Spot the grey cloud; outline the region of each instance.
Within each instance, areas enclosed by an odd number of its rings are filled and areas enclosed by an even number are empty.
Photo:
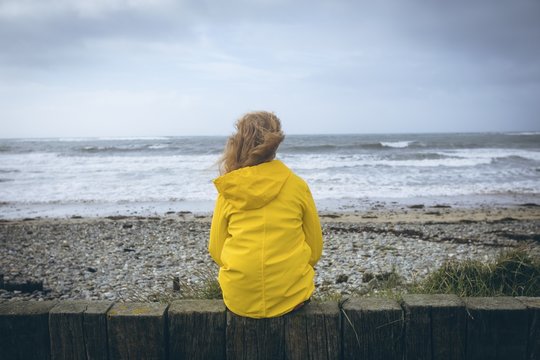
[[[97,17],[87,17],[70,10],[51,14],[43,17],[25,16],[0,20],[0,46],[3,50],[0,54],[0,61],[6,64],[14,66],[44,66],[76,61],[85,62],[85,57],[92,56],[92,49],[88,49],[88,44],[95,40],[120,39],[140,42],[151,41],[158,39],[163,42],[180,40],[193,37],[192,29],[184,18],[176,18],[169,14],[146,13],[129,9],[122,11],[117,10]]]
[[[165,2],[149,9],[144,7],[130,7],[106,9],[97,16],[66,6],[41,14],[42,7],[36,5],[33,13],[30,6],[26,12],[0,18],[0,47],[4,50],[0,55],[0,61],[5,64],[20,66],[48,66],[76,61],[84,62],[84,58],[93,55],[87,47],[89,41],[114,39],[140,42],[185,43],[189,44],[197,39],[199,30],[211,32],[220,45],[233,51],[241,50],[248,54],[251,48],[256,49],[278,36],[281,43],[273,43],[279,47],[287,47],[289,38],[286,28],[292,26],[291,31],[302,31],[312,34],[315,42],[320,37],[323,43],[330,41],[347,45],[347,32],[336,33],[334,29],[343,26],[343,21],[348,21],[351,26],[358,26],[360,16],[366,17],[370,13],[363,8],[355,15],[346,20],[338,17],[347,15],[348,4],[336,6],[333,2],[316,2],[300,1],[292,3],[288,1],[254,1],[240,0],[223,2],[206,0],[207,1],[191,1]],[[258,35],[266,28],[273,29],[264,37],[249,37],[251,33]],[[335,39],[323,39],[328,34],[336,35]],[[35,2],[27,1],[29,5]]]
[[[540,47],[535,45],[540,41],[540,2],[533,0],[507,1],[503,0],[492,0],[472,1],[459,0],[455,1],[429,1],[399,2],[392,12],[394,21],[398,23],[401,30],[406,32],[407,36],[414,41],[423,42],[427,45],[440,49],[457,52],[467,56],[473,56],[480,60],[489,61],[492,56],[509,60],[523,62],[532,62],[540,56]]]

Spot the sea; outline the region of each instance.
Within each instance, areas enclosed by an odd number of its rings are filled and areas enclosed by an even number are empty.
[[[377,206],[404,207],[413,204],[464,206],[504,206],[540,202],[540,132],[523,132],[516,133],[364,134],[328,135],[287,135],[276,156],[309,183],[319,211],[361,211]],[[160,215],[180,212],[211,213],[217,193],[211,181],[219,175],[217,162],[226,142],[226,136],[166,136],[158,137],[0,139],[0,219],[55,217],[129,215]]]

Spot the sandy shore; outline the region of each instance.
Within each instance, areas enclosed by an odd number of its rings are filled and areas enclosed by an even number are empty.
[[[210,216],[183,212],[170,212],[161,217],[114,216],[98,218],[28,219],[0,221],[0,271],[6,283],[43,280],[45,291],[24,292],[0,290],[0,299],[33,298],[140,300],[155,294],[171,292],[173,276],[179,277],[183,286],[197,286],[214,275],[217,270],[206,251]],[[441,205],[428,207],[419,204],[396,208],[374,205],[367,211],[321,213],[325,243],[323,257],[317,266],[316,289],[318,295],[337,293],[347,294],[361,291],[372,276],[395,270],[408,282],[421,279],[448,260],[473,258],[487,261],[495,258],[500,251],[521,246],[527,247],[531,253],[540,256],[540,207],[533,204],[505,207],[452,208]]]
[[[374,205],[371,210],[360,212],[345,212],[335,213],[329,212],[321,214],[321,222],[331,222],[337,220],[341,222],[364,223],[426,223],[439,222],[443,223],[464,222],[472,221],[477,222],[487,221],[488,222],[499,221],[504,219],[527,220],[540,220],[540,206],[532,203],[517,206],[507,207],[489,207],[489,206],[470,208],[455,208],[445,205],[424,206],[423,204],[416,204],[389,210],[383,206]]]
[[[484,205],[476,207],[458,207],[441,204],[427,206],[421,203],[391,207],[386,203],[375,202],[371,205],[369,210],[339,211],[324,211],[319,213],[322,222],[380,223],[424,223],[437,222],[448,223],[464,221],[498,221],[504,219],[527,220],[540,220],[540,204],[534,203],[526,203],[509,206],[496,206]],[[201,222],[211,222],[211,214],[186,211],[169,211],[162,215],[151,216],[123,215],[116,215],[97,217],[89,217],[77,216],[53,218],[47,217],[31,217],[20,219],[0,219],[0,224],[17,224],[30,222],[37,224],[53,222],[58,224],[110,220],[141,219],[160,220],[166,219],[185,220]]]

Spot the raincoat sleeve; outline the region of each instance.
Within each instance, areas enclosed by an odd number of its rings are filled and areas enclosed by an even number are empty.
[[[228,235],[228,221],[225,215],[224,210],[225,201],[222,195],[219,194],[216,202],[211,224],[209,244],[208,247],[209,252],[214,261],[221,267],[223,264],[221,260],[221,255],[224,243]]]
[[[310,266],[315,266],[321,256],[323,243],[321,226],[316,207],[309,187],[306,188],[305,203],[303,218],[303,229],[307,243],[311,249],[311,256],[309,262]]]

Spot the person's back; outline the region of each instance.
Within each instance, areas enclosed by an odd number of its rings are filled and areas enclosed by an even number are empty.
[[[267,146],[266,151],[261,151],[259,159],[252,159],[253,164],[233,164],[234,169],[224,169],[225,174],[214,181],[219,193],[212,221],[209,248],[210,254],[220,267],[219,280],[223,293],[225,303],[230,310],[239,315],[257,318],[278,316],[289,312],[310,298],[313,291],[314,266],[320,257],[322,249],[322,235],[316,208],[307,184],[280,161],[273,160],[277,147],[283,138],[278,119],[272,113],[261,112],[248,114],[237,123],[238,131],[229,141],[224,156],[225,160],[231,143],[240,141],[234,137],[245,137],[251,134],[259,135],[260,141],[254,141],[251,151],[246,151],[247,157],[259,148]],[[265,143],[265,132],[278,136],[271,147],[267,135]],[[237,148],[233,155],[240,152]]]

